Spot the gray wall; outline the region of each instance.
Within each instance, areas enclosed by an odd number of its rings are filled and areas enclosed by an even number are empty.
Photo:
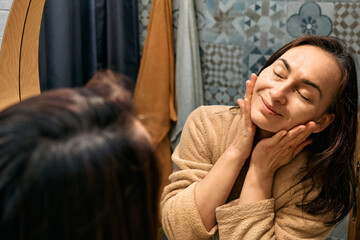
[[[2,39],[5,27],[6,22],[9,12],[12,2],[12,0],[0,0],[0,47],[1,45]]]

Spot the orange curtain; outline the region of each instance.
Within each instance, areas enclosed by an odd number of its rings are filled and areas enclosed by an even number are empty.
[[[175,105],[175,98],[174,94],[175,78],[174,51],[172,31],[172,7],[171,0],[153,0],[152,2],[145,43],[135,90],[134,101],[137,113],[140,118],[152,137],[153,143],[155,147],[160,161],[162,171],[161,190],[169,182],[168,177],[172,170],[171,155],[169,133],[172,122],[177,120]]]

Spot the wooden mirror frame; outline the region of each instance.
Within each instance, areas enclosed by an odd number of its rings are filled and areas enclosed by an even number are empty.
[[[39,38],[42,14],[45,2],[45,0],[13,0],[6,24],[0,52],[0,84],[1,88],[0,95],[0,110],[21,100],[35,95],[40,94],[40,89],[38,65],[38,60]]]

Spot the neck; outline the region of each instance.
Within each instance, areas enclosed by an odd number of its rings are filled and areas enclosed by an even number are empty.
[[[255,137],[255,141],[256,143],[260,141],[265,138],[269,138],[273,136],[276,133],[271,132],[261,129],[258,127],[256,129]]]

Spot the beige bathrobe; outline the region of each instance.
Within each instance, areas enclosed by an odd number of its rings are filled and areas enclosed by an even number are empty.
[[[258,202],[248,204],[238,205],[237,201],[248,167],[248,163],[244,165],[235,184],[226,204],[219,206],[216,210],[216,217],[217,223],[208,233],[202,222],[195,201],[194,189],[197,183],[205,177],[217,160],[230,144],[235,135],[240,118],[238,109],[227,106],[202,106],[194,111],[187,120],[182,134],[180,142],[172,156],[172,160],[176,166],[175,170],[169,177],[171,182],[164,190],[161,201],[162,226],[169,240],[214,239],[240,239],[244,240],[275,239],[325,239],[334,228],[323,223],[329,219],[322,216],[310,215],[297,206],[302,200],[304,192],[309,186],[309,182],[299,183],[299,176],[296,175],[305,162],[305,154],[301,153],[288,164],[278,169],[274,177],[272,193],[272,198]]]

